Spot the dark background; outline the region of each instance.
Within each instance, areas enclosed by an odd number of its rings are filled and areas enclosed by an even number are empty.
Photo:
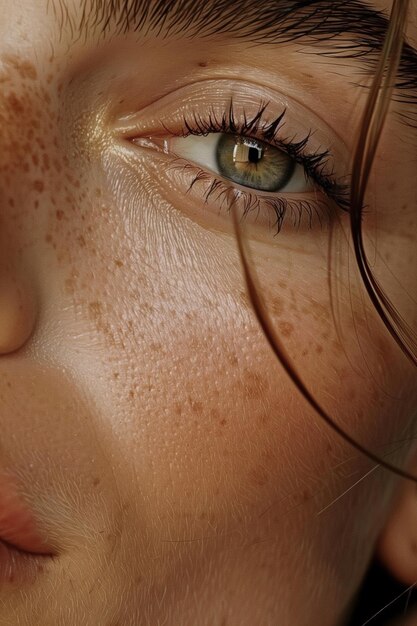
[[[411,593],[405,592],[407,588],[401,585],[389,575],[389,574],[376,560],[372,564],[358,597],[356,606],[348,626],[362,626],[367,620],[371,620],[368,626],[387,626],[392,619],[401,617],[413,607],[417,607],[417,591],[413,589]],[[384,606],[388,607],[376,616],[376,615]]]

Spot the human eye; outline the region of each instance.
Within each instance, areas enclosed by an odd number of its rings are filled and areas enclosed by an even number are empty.
[[[259,192],[277,193],[313,191],[315,187],[312,179],[308,173],[307,157],[300,156],[300,146],[307,142],[291,143],[278,147],[268,140],[259,139],[257,135],[268,136],[268,130],[255,128],[253,121],[245,121],[242,127],[235,122],[231,106],[229,112],[229,119],[223,118],[220,123],[211,116],[207,119],[197,118],[192,125],[185,119],[186,135],[182,137],[166,141],[166,151],[187,159],[209,170],[236,185]],[[326,151],[317,156],[317,163],[324,161],[326,157]],[[281,114],[276,122],[272,122],[276,127],[285,114]],[[266,110],[266,104],[261,110]],[[258,120],[262,119],[260,113]]]
[[[233,201],[243,217],[265,230],[265,226],[277,234],[281,231],[288,217],[290,225],[298,230],[303,226],[311,228],[318,222],[321,226],[325,218],[333,218],[338,209],[346,211],[348,207],[349,188],[346,174],[337,176],[337,154],[346,163],[346,152],[331,136],[331,132],[318,132],[324,125],[317,122],[317,126],[293,122],[302,111],[300,105],[294,106],[287,101],[279,102],[263,90],[257,95],[255,86],[248,94],[241,84],[225,85],[225,91],[221,92],[220,84],[227,81],[208,81],[217,84],[210,94],[210,87],[199,94],[194,86],[175,109],[170,111],[170,104],[159,106],[153,111],[152,120],[140,133],[134,132],[130,138],[135,145],[146,149],[153,148],[160,158],[167,158],[162,178],[181,193],[182,200],[197,203],[205,213],[221,216],[230,211],[232,189]],[[330,145],[324,144],[326,137]]]

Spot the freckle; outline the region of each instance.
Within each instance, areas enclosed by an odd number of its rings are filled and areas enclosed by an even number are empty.
[[[308,351],[307,349],[306,349],[302,351],[302,356],[307,356],[309,352]]]
[[[51,234],[47,234],[45,237],[45,241],[48,243],[51,243],[52,242],[52,238]]]
[[[77,238],[77,241],[80,247],[82,247],[82,248],[86,246],[86,242],[83,236],[81,235],[80,234]]]
[[[220,424],[221,426],[225,426],[227,423],[227,421],[224,417],[221,421],[220,419]]]
[[[95,487],[99,485],[101,481],[100,482],[100,478],[96,477],[97,478],[94,478],[93,482],[93,486]]]
[[[42,96],[44,100],[47,104],[50,104],[51,100],[51,98],[48,92],[44,89],[42,89]]]
[[[175,414],[181,416],[182,414],[182,406],[181,404],[177,402],[174,406],[174,410]]]
[[[282,301],[278,298],[273,298],[269,306],[270,313],[276,316],[280,316],[283,314],[284,306]]]
[[[39,162],[39,159],[37,154],[32,154],[32,161],[35,166],[37,166]]]
[[[56,213],[56,217],[58,221],[62,221],[65,215],[63,210],[57,210]]]
[[[49,157],[48,155],[44,153],[43,156],[43,169],[44,171],[48,171],[50,168],[50,162]]]
[[[323,347],[321,345],[317,345],[316,348],[316,352],[317,354],[321,354],[323,351]]]
[[[206,68],[208,66],[208,62],[206,61],[200,61],[198,64],[199,67]]]
[[[100,302],[95,301],[89,303],[89,310],[94,319],[96,319],[96,320],[100,318],[102,314],[102,306]]]
[[[115,259],[114,262],[116,266],[120,268],[124,266],[123,262],[117,259]]]
[[[131,389],[129,392],[129,396],[132,400],[135,396],[134,390]]]
[[[113,377],[116,381],[118,379],[120,375],[119,372],[113,372]]]
[[[203,405],[201,402],[197,401],[190,397],[188,399],[191,406],[191,409],[197,414],[201,414],[203,410]]]
[[[7,98],[9,109],[15,114],[21,115],[24,111],[24,107],[21,101],[19,100],[14,92],[11,92],[8,96]]]
[[[36,80],[37,76],[37,72],[36,69],[32,63],[28,61],[21,61],[16,59],[15,64],[16,69],[18,70],[22,78],[26,78],[32,80]]]
[[[283,337],[289,338],[293,333],[294,331],[294,325],[288,322],[282,321],[278,323],[278,328]]]
[[[33,188],[39,193],[42,193],[44,190],[44,185],[43,181],[39,180],[35,180],[33,184]]]

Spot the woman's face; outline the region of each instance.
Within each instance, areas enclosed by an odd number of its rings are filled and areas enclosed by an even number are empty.
[[[84,0],[0,0],[0,473],[0,536],[6,532],[4,505],[11,481],[35,519],[38,538],[25,534],[24,551],[53,554],[33,557],[4,545],[0,565],[0,624],[85,625],[145,624],[333,626],[341,621],[363,576],[388,509],[396,480],[328,429],[293,386],[262,333],[247,296],[222,181],[238,183],[238,211],[247,212],[247,236],[276,330],[309,388],[342,427],[364,445],[397,465],[405,466],[417,397],[414,369],[375,315],[355,268],[347,212],[326,195],[326,184],[346,174],[376,61],[359,43],[359,36],[378,29],[378,17],[321,2],[318,16],[307,8],[301,27],[291,1],[248,3],[193,2],[189,18],[179,15],[180,3],[133,3],[131,12],[120,9],[104,30],[104,5],[125,5]],[[365,241],[374,273],[409,325],[416,324],[416,306],[412,299],[416,261],[415,103],[404,88],[397,90],[370,179],[364,223]],[[300,141],[311,131],[304,153],[330,152],[305,179],[306,154],[285,151],[284,143]],[[333,6],[339,36],[329,40],[325,5]],[[279,234],[268,228],[286,199],[288,209]],[[270,127],[285,109],[285,126]],[[269,33],[257,32],[258,21],[270,24]],[[410,42],[415,36],[415,22],[410,20]],[[313,36],[293,37],[313,28]],[[332,295],[327,273],[330,256]],[[131,29],[121,28],[128,15]]]

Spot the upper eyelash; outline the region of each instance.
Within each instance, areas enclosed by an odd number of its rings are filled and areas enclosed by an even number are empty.
[[[253,117],[249,118],[243,112],[243,120],[237,122],[234,110],[233,98],[231,99],[228,110],[223,113],[220,120],[212,109],[205,119],[194,110],[191,121],[184,116],[184,129],[180,136],[186,137],[190,135],[203,136],[213,133],[229,133],[244,136],[252,136],[272,145],[284,151],[296,162],[302,165],[307,176],[311,178],[318,186],[344,210],[350,210],[350,200],[349,185],[337,182],[334,177],[334,171],[325,173],[331,154],[329,150],[319,151],[308,154],[306,148],[313,132],[311,129],[305,138],[298,141],[288,138],[283,138],[279,136],[286,112],[286,108],[275,120],[269,123],[264,121],[265,112],[270,103],[262,102],[257,112]]]

